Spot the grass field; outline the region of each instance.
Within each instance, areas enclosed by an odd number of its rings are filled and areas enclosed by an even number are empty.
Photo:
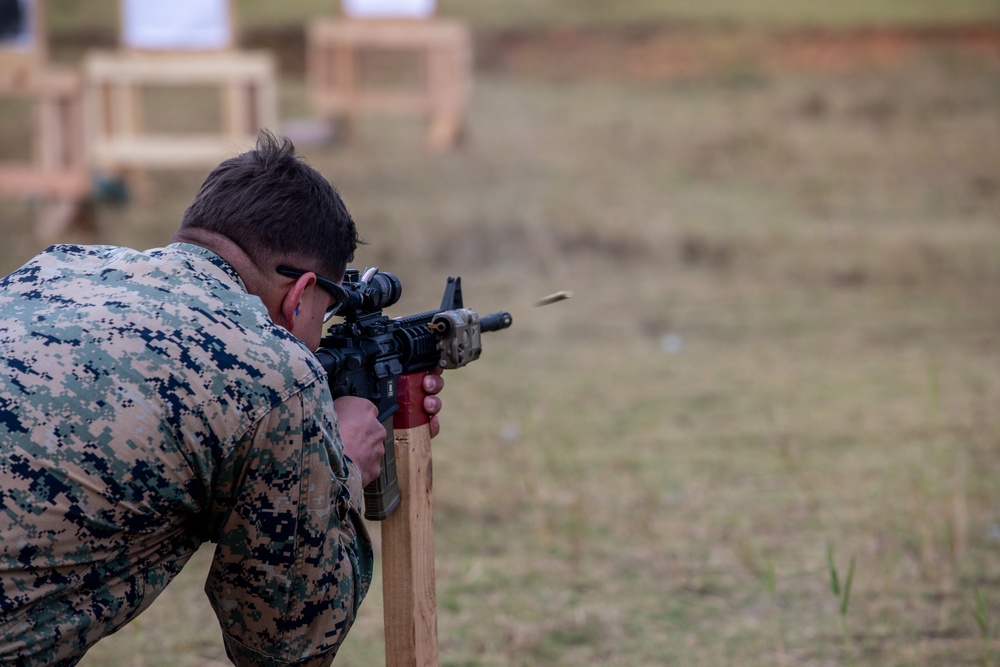
[[[611,2],[592,0],[440,0],[438,6],[442,14],[461,18],[482,29],[500,29],[545,27],[558,24],[599,25],[669,21],[707,21],[768,26],[846,26],[943,24],[967,23],[1000,20],[1000,8],[994,0],[883,0],[843,0],[834,4],[817,0],[756,0],[752,3],[729,0],[618,0]],[[243,27],[289,24],[327,15],[339,5],[335,0],[287,0],[277,3],[266,0],[234,0],[233,4]],[[118,0],[66,0],[51,8],[53,24],[58,28],[73,26],[104,29],[116,21]]]
[[[466,303],[483,312],[510,309],[515,327],[486,337],[481,361],[446,376],[444,431],[434,444],[439,626],[442,666],[722,666],[997,667],[1000,663],[1000,115],[1000,62],[937,46],[884,69],[813,73],[746,67],[651,83],[479,73],[466,145],[444,156],[424,153],[417,122],[366,120],[348,145],[300,145],[301,152],[339,187],[370,242],[357,261],[399,274],[407,290],[398,315],[435,306],[447,275],[462,274]],[[228,665],[214,619],[200,590],[210,553],[204,549],[144,616],[93,649],[83,663],[91,667]],[[144,201],[98,208],[99,241],[145,247],[165,243],[203,173],[155,174]],[[381,588],[377,582],[336,664],[382,665]],[[39,248],[30,235],[31,211],[21,202],[0,202],[8,242],[0,249],[0,270],[12,270]],[[282,83],[284,117],[307,115],[303,82],[291,76]],[[446,9],[476,6],[484,23],[501,22],[498,2],[445,5]],[[560,289],[574,290],[573,299],[542,308],[531,307],[536,298]],[[996,6],[971,0],[946,6],[981,18]],[[913,2],[908,12],[948,11],[943,3]],[[841,25],[868,3],[846,3]],[[601,18],[604,3],[573,4]],[[16,128],[0,119],[0,136],[16,136]],[[621,3],[653,13],[655,3]]]

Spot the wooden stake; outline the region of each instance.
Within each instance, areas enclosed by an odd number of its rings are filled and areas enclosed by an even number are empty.
[[[423,373],[400,377],[396,384],[400,408],[394,416],[394,428],[396,463],[401,501],[399,506],[382,524],[383,584],[387,667],[438,667],[438,651],[433,528],[431,443],[429,418],[423,409]]]

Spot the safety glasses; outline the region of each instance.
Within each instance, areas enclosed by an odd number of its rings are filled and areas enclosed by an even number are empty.
[[[324,316],[324,323],[334,316],[348,299],[347,291],[337,283],[321,276],[316,273],[316,280],[318,285],[334,297],[334,302],[330,307],[326,309]],[[306,271],[283,266],[279,266],[276,271],[282,275],[293,278],[298,278],[308,272]]]

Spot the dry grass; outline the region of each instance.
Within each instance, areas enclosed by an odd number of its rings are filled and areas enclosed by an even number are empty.
[[[425,155],[415,123],[371,121],[348,147],[301,146],[303,153],[337,183],[372,242],[358,260],[400,274],[407,289],[399,314],[437,304],[446,274],[462,274],[467,302],[481,311],[509,308],[515,328],[488,337],[483,360],[447,377],[445,431],[435,443],[439,617],[442,665],[744,665],[981,666],[1000,664],[1000,513],[1000,176],[1000,95],[997,65],[935,52],[895,70],[803,77],[736,72],[656,86],[532,81],[492,76],[478,79],[468,144],[452,155]],[[84,665],[224,665],[215,623],[199,591],[208,553],[201,553],[144,617],[93,650]],[[201,174],[153,178],[146,202],[100,209],[101,241],[150,247],[166,240]],[[380,586],[375,586],[337,664],[370,665],[383,662]],[[36,250],[24,206],[5,202],[0,210],[8,230],[0,265],[8,271]],[[841,582],[856,558],[850,603],[844,614],[829,584],[828,545]],[[286,81],[286,118],[303,111],[301,82]],[[535,310],[532,301],[557,289],[574,289],[573,300]]]
[[[741,3],[730,0],[618,0],[613,3],[573,0],[548,0],[542,3],[526,0],[439,0],[441,14],[462,18],[481,28],[527,28],[557,24],[597,25],[639,23],[647,24],[651,21],[715,21],[770,26],[832,25],[843,26],[882,24],[898,25],[913,24],[970,23],[1000,20],[1000,10],[992,0],[950,0],[945,6],[937,0],[912,0],[902,3],[891,0],[842,0],[837,4],[816,2],[804,3],[799,0],[758,0],[753,3]],[[241,25],[253,29],[261,25],[292,24],[327,15],[336,10],[338,3],[327,0],[286,0],[278,4],[267,0],[235,0],[234,5]],[[117,0],[76,0],[51,7],[53,25],[58,28],[79,26],[89,30],[104,30],[116,21]]]

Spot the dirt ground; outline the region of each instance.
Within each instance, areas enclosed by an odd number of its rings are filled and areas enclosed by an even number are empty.
[[[897,65],[930,49],[941,50],[987,58],[1000,58],[1000,25],[935,28],[878,28],[837,31],[809,30],[762,32],[730,26],[638,26],[630,28],[592,30],[567,28],[538,33],[508,33],[478,36],[477,45],[478,65],[484,69],[521,75],[566,78],[610,78],[637,83],[656,83],[721,71],[844,72]]]

